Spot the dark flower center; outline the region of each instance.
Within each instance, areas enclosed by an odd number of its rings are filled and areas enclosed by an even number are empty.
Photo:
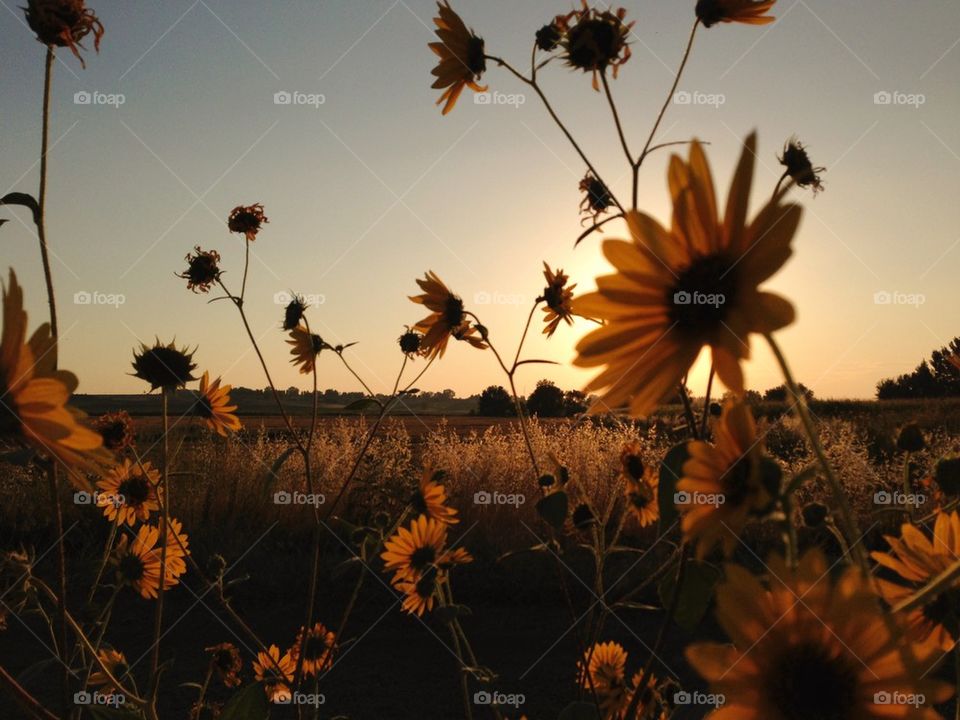
[[[427,510],[427,504],[422,492],[418,490],[413,495],[410,501],[415,513],[420,514],[426,514]]]
[[[214,412],[209,400],[206,396],[202,396],[197,399],[195,406],[195,413],[199,416],[205,418],[211,418],[214,416]]]
[[[540,28],[536,34],[536,43],[538,48],[543,51],[548,52],[552,51],[556,48],[560,41],[562,36],[560,30],[555,23],[549,23]]]
[[[129,439],[129,433],[127,424],[120,420],[116,420],[97,428],[102,437],[104,444],[107,448],[115,450],[124,447],[127,443]]]
[[[416,549],[411,555],[410,564],[414,570],[421,571],[431,565],[436,560],[436,551],[434,547],[430,546],[427,546]]]
[[[930,621],[944,626],[953,637],[957,637],[958,631],[958,617],[956,608],[960,605],[960,592],[956,591],[943,592],[930,604],[923,606],[922,611],[925,618]]]
[[[566,299],[564,295],[564,287],[562,283],[556,283],[550,285],[545,288],[543,296],[548,307],[554,312],[559,315],[568,313]]]
[[[415,332],[407,332],[402,335],[399,340],[401,351],[407,354],[412,354],[418,352],[420,348],[422,338],[420,334]]]
[[[697,16],[705,27],[709,28],[724,19],[725,13],[721,6],[720,0],[698,0],[695,10]]]
[[[585,71],[602,70],[618,57],[624,45],[623,24],[615,18],[601,18],[590,18],[579,21],[569,32],[566,43],[567,59],[570,64]]]
[[[734,300],[737,286],[735,269],[731,260],[723,255],[711,255],[697,258],[687,267],[680,272],[674,285],[668,291],[665,299],[670,320],[680,332],[697,337],[720,330]]]
[[[824,647],[814,644],[804,644],[787,648],[774,667],[770,667],[766,686],[760,690],[765,693],[770,704],[778,710],[779,716],[787,720],[848,720],[855,717],[859,685],[856,669],[842,657],[833,657]]]
[[[640,480],[643,476],[645,469],[642,460],[639,456],[632,454],[625,456],[623,462],[623,466],[628,475],[635,480]]]
[[[121,559],[118,566],[120,575],[128,582],[134,582],[143,578],[145,567],[143,561],[137,556],[130,553],[125,553]]]
[[[454,295],[448,295],[445,301],[443,316],[444,322],[452,328],[458,327],[463,323],[464,317],[464,308],[463,301],[458,297]]]
[[[591,209],[598,212],[606,209],[612,205],[612,197],[609,191],[603,183],[595,178],[590,178],[586,184],[587,199]]]
[[[483,39],[472,34],[467,44],[466,65],[474,77],[478,77],[486,70],[485,57],[485,44]]]
[[[755,470],[752,458],[748,455],[744,455],[731,466],[721,478],[721,482],[724,492],[724,502],[728,505],[740,505],[746,502],[749,496],[755,492],[752,481]]]
[[[629,498],[631,503],[636,509],[641,510],[645,509],[650,503],[652,500],[652,494],[645,485],[642,485],[637,489],[629,493]]]
[[[123,499],[125,505],[135,507],[142,505],[150,497],[150,485],[148,480],[140,474],[127,479],[120,483],[118,487],[118,493]]]
[[[317,661],[323,658],[328,650],[328,646],[324,637],[316,632],[308,634],[304,650],[304,658]]]
[[[0,384],[0,436],[19,434],[21,423],[20,416],[16,413],[13,398],[3,384]]]
[[[313,334],[311,336],[311,347],[314,354],[318,354],[325,348],[325,343],[319,335]]]

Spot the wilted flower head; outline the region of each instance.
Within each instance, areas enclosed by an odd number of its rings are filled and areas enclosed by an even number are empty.
[[[468,87],[476,92],[485,92],[487,88],[476,83],[486,69],[484,46],[484,40],[468,29],[462,19],[450,6],[448,1],[438,2],[438,16],[433,19],[437,27],[435,32],[440,41],[429,43],[429,47],[439,58],[439,62],[432,72],[436,79],[431,87],[438,89],[446,88],[437,102],[438,105],[445,103],[442,113],[447,114],[452,110],[464,88]]]
[[[179,277],[188,280],[187,288],[193,291],[206,293],[213,284],[219,279],[221,272],[218,266],[221,257],[215,250],[203,251],[199,246],[195,246],[195,252],[187,254],[185,259],[188,264],[187,270],[176,275]]]
[[[423,280],[416,281],[424,292],[417,296],[410,296],[410,300],[429,309],[432,313],[414,326],[414,330],[424,333],[421,344],[424,353],[431,358],[443,356],[449,339],[463,340],[480,349],[485,349],[486,345],[481,337],[476,337],[476,329],[469,323],[462,299],[450,291],[435,273],[428,271]]]
[[[561,18],[555,19],[538,30],[536,34],[536,44],[539,49],[545,52],[550,52],[556,49],[560,42],[563,36],[564,28]]]
[[[756,25],[772,23],[776,18],[765,14],[774,6],[776,0],[698,0],[695,11],[698,18],[707,29],[719,22],[729,23],[734,22]]]
[[[260,203],[248,206],[240,206],[236,207],[232,210],[228,219],[228,227],[231,232],[240,234],[244,234],[247,241],[251,241],[255,240],[258,233],[261,228],[262,224],[270,222],[264,213],[264,206]]]
[[[292,298],[285,308],[282,329],[289,332],[299,325],[308,306],[303,297],[295,294],[291,294]]]
[[[241,682],[240,673],[242,669],[242,659],[238,648],[230,642],[224,642],[204,649],[211,655],[211,663],[226,687],[230,688],[239,686]]]
[[[569,325],[573,325],[572,301],[575,284],[567,286],[568,277],[561,268],[554,271],[544,261],[544,274],[547,284],[542,295],[539,299],[546,303],[544,320],[546,324],[543,332],[550,338],[553,334],[562,320]]]
[[[801,188],[812,187],[814,194],[820,192],[823,188],[819,173],[825,171],[825,167],[814,167],[803,144],[795,138],[792,138],[785,144],[783,154],[778,158],[781,165],[785,167],[785,176],[789,176]]]
[[[126,411],[118,411],[104,414],[92,422],[92,428],[102,436],[104,447],[111,451],[118,452],[134,445],[135,439],[133,420]]]
[[[406,331],[398,339],[398,343],[402,352],[409,357],[419,354],[424,336],[420,333],[406,325]]]
[[[586,0],[583,0],[583,9],[572,12],[560,20],[565,31],[560,42],[564,51],[563,56],[569,66],[593,73],[593,87],[599,90],[598,73],[605,72],[608,67],[613,67],[613,76],[616,77],[620,66],[629,60],[631,53],[627,40],[633,23],[627,24],[623,21],[627,11],[623,8],[602,11],[588,7]]]
[[[291,351],[292,358],[290,362],[299,367],[300,374],[311,374],[314,370],[317,357],[323,349],[333,349],[319,335],[313,334],[303,325],[297,325],[289,334],[291,338],[286,342],[292,346]]]
[[[195,351],[190,351],[186,348],[178,349],[173,340],[168,345],[164,345],[158,339],[151,348],[142,343],[140,352],[135,352],[133,366],[135,371],[133,375],[151,384],[151,390],[159,388],[172,389],[184,386],[187,382],[197,379],[190,374],[197,366],[192,360]]]
[[[60,47],[68,47],[84,66],[84,61],[79,52],[83,47],[80,41],[92,32],[94,36],[94,48],[98,52],[101,38],[105,31],[99,19],[93,11],[85,6],[85,0],[29,0],[27,7],[23,8],[28,25],[36,34],[38,40],[47,46]]]
[[[609,190],[602,181],[595,177],[589,170],[580,182],[579,188],[585,195],[580,206],[581,213],[588,216],[583,222],[590,218],[597,223],[598,217],[613,205],[613,197]]]

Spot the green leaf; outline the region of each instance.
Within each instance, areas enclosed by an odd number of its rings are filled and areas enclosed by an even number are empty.
[[[674,499],[677,484],[682,476],[682,469],[684,464],[689,458],[689,440],[675,446],[667,453],[660,465],[659,474],[658,500],[659,504],[659,531],[662,535],[673,525],[678,516]]]
[[[232,696],[219,716],[219,720],[266,720],[270,709],[262,683],[254,683],[242,689]]]
[[[35,199],[29,194],[17,192],[12,192],[0,198],[0,205],[19,205],[30,209],[32,213],[35,225],[39,226],[40,222],[40,210],[39,205]]]
[[[569,504],[567,494],[563,491],[557,491],[544,496],[537,502],[536,507],[538,513],[546,522],[556,529],[561,529],[567,517]]]
[[[595,705],[587,702],[573,702],[561,711],[558,720],[602,720]]]
[[[719,569],[707,563],[693,560],[689,560],[686,565],[683,580],[673,618],[677,624],[689,632],[694,630],[709,608],[715,587],[721,576]],[[662,579],[658,587],[658,594],[664,607],[668,608],[671,602],[677,577],[671,573]]]

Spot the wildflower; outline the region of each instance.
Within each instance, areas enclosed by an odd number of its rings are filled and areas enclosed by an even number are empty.
[[[40,42],[51,47],[68,47],[85,68],[85,63],[79,51],[84,49],[80,41],[93,32],[95,52],[99,52],[100,41],[104,33],[104,28],[94,11],[86,7],[85,0],[28,0],[28,6],[24,10],[27,23]]]
[[[112,649],[100,649],[97,654],[100,663],[108,669],[113,678],[123,683],[130,669],[127,660],[122,652]],[[90,686],[99,687],[102,694],[107,695],[119,693],[120,689],[113,682],[100,664],[95,664],[96,670],[90,674],[88,682]]]
[[[241,683],[242,660],[239,649],[232,643],[224,642],[204,649],[211,655],[211,662],[213,667],[222,681],[225,687],[229,688],[238,687]]]
[[[442,357],[450,338],[466,341],[478,349],[485,349],[486,345],[481,338],[475,337],[475,328],[471,327],[467,318],[461,298],[451,292],[434,272],[430,271],[425,274],[425,279],[416,281],[425,293],[408,298],[415,303],[425,305],[432,313],[417,323],[413,329],[424,334],[421,343],[422,352],[429,358]]]
[[[205,370],[200,382],[199,397],[194,407],[194,413],[202,418],[210,429],[225,437],[228,430],[237,431],[241,429],[241,422],[233,412],[237,409],[237,405],[231,405],[229,392],[233,388],[229,385],[220,386],[221,379],[217,378],[213,383],[209,383],[209,372]]]
[[[42,325],[26,340],[27,316],[23,308],[23,293],[14,272],[10,270],[8,285],[3,287],[3,327],[0,339],[0,438],[10,438],[26,443],[42,455],[59,461],[70,470],[71,479],[79,486],[89,489],[89,484],[78,470],[99,471],[112,462],[112,454],[104,448],[102,436],[79,422],[86,416],[67,403],[79,384],[76,376],[69,372],[57,369],[57,347],[47,323]]]
[[[402,609],[407,612],[422,617],[424,613],[432,611],[436,600],[437,580],[436,570],[432,570],[415,581],[400,581],[393,584],[397,589],[404,593],[404,598],[402,602]]]
[[[918,425],[914,423],[909,423],[900,430],[897,440],[897,446],[901,451],[910,452],[918,452],[923,450],[926,446],[926,442],[922,431]]]
[[[563,38],[564,27],[561,21],[562,19],[555,19],[541,27],[536,34],[536,46],[541,50],[545,52],[551,52],[557,48]]]
[[[567,286],[569,278],[560,268],[553,272],[548,264],[544,261],[544,274],[547,284],[542,295],[538,300],[546,303],[546,307],[543,308],[545,325],[543,332],[549,337],[553,335],[562,320],[569,325],[573,324],[572,300],[575,284]]]
[[[624,481],[624,492],[629,510],[636,519],[641,528],[649,526],[659,519],[658,491],[659,477],[656,468],[645,465],[642,461],[640,443],[633,441],[624,445],[620,453],[621,467],[621,477]]]
[[[133,446],[135,442],[135,436],[133,420],[126,411],[118,411],[104,414],[92,422],[92,428],[102,436],[104,448],[114,452],[120,452],[129,447]]]
[[[596,693],[604,718],[618,717],[620,712],[626,708],[628,700],[628,690],[625,678],[625,670],[627,659],[627,653],[619,643],[610,641],[603,643],[596,643],[585,652],[584,659],[578,662],[577,667],[581,685],[586,689]]]
[[[281,656],[279,648],[275,645],[271,645],[266,653],[262,651],[258,652],[257,660],[253,662],[253,668],[256,680],[264,682],[264,689],[268,699],[271,703],[286,704],[290,702],[292,698],[291,687],[296,669],[296,661],[288,651]]]
[[[195,246],[195,252],[187,254],[185,259],[188,265],[186,272],[177,274],[178,277],[188,280],[187,287],[194,292],[207,293],[211,286],[219,280],[221,272],[218,266],[221,257],[215,250],[203,251],[199,246]]]
[[[630,59],[631,53],[627,40],[634,23],[625,24],[626,9],[618,7],[617,11],[588,8],[587,1],[583,0],[583,9],[574,11],[563,18],[564,33],[560,42],[563,49],[563,57],[569,66],[593,74],[593,88],[599,90],[598,73],[604,73],[608,67],[612,68],[613,78],[617,77],[619,67]]]
[[[122,536],[113,555],[113,563],[116,568],[119,581],[132,587],[145,599],[157,598],[161,574],[161,556],[162,548],[157,545],[160,535],[160,530],[158,526],[141,525],[133,539],[127,535]],[[164,590],[168,589],[178,584],[178,577],[186,570],[182,559],[169,544],[170,534],[166,537],[168,544],[164,577]]]
[[[395,570],[394,581],[406,580],[415,581],[441,558],[447,538],[447,525],[425,515],[421,515],[411,523],[409,529],[401,527],[398,532],[384,543],[384,552],[380,555],[385,562],[385,570]]]
[[[765,14],[775,5],[776,0],[698,0],[695,10],[697,18],[705,27],[709,28],[719,22],[728,23],[734,22],[753,25],[760,25],[772,23],[776,18]]]
[[[447,499],[445,487],[439,482],[445,478],[444,471],[435,471],[428,466],[422,473],[418,488],[411,499],[411,503],[415,512],[442,523],[447,524],[455,524],[459,522],[456,509],[451,508],[446,505]]]
[[[398,338],[398,343],[403,354],[410,358],[420,353],[424,335],[416,331],[407,326],[406,332]]]
[[[299,367],[300,374],[309,374],[315,371],[316,359],[322,350],[332,348],[318,335],[310,333],[308,329],[302,325],[298,325],[289,334],[291,339],[286,342],[292,346],[291,353],[293,357],[290,362]]]
[[[302,297],[292,293],[292,298],[285,308],[282,329],[289,332],[297,327],[303,319],[308,306]]]
[[[441,114],[445,115],[452,110],[463,90],[467,87],[476,92],[486,92],[487,86],[480,86],[477,82],[486,69],[484,49],[484,40],[468,29],[461,18],[450,6],[448,0],[438,3],[438,16],[433,19],[437,27],[435,32],[440,41],[428,43],[429,47],[439,58],[439,62],[432,72],[436,79],[431,86],[436,89],[446,88],[436,105],[445,104]]]
[[[806,149],[796,138],[792,138],[786,144],[782,155],[778,157],[779,163],[786,168],[784,175],[789,177],[801,188],[812,187],[815,195],[824,189],[819,173],[824,172],[826,168],[813,166]]]
[[[135,371],[132,375],[149,383],[152,390],[159,388],[170,390],[185,386],[187,382],[195,380],[191,373],[197,367],[193,362],[194,351],[190,351],[186,348],[178,349],[173,341],[165,346],[157,339],[153,347],[148,347],[141,343],[140,353],[135,352],[133,366]]]
[[[152,467],[150,462],[137,463],[125,458],[124,462],[111,469],[97,484],[100,491],[97,497],[97,504],[104,509],[104,516],[109,520],[119,525],[125,523],[131,528],[136,521],[147,521],[152,513],[159,510],[163,491],[158,487],[160,480],[159,473]]]
[[[766,204],[750,224],[746,220],[757,138],[748,136],[729,194],[724,221],[719,221],[712,177],[700,143],[693,142],[688,163],[674,155],[668,175],[675,213],[671,231],[664,229],[655,219],[633,210],[626,215],[633,241],[609,240],[603,243],[604,254],[618,272],[597,279],[598,291],[574,299],[573,309],[577,314],[604,320],[605,325],[584,337],[577,346],[578,355],[573,364],[583,367],[607,366],[587,387],[587,391],[606,388],[593,412],[628,404],[632,415],[645,415],[676,388],[705,345],[711,347],[713,364],[721,381],[736,394],[744,394],[744,382],[740,361],[749,357],[749,333],[770,333],[793,322],[794,308],[784,298],[757,288],[783,265],[792,253],[790,245],[802,215],[799,205],[781,204],[782,191]]]
[[[304,645],[304,630],[302,626],[291,649],[291,656],[294,661],[298,660],[301,647],[303,644],[303,661],[302,666],[304,674],[315,676],[327,670],[332,663],[335,646],[335,634],[327,629],[322,623],[318,622],[306,633],[306,641]]]
[[[228,218],[228,229],[234,233],[243,234],[248,242],[254,241],[263,224],[268,223],[269,219],[264,215],[264,206],[260,203],[247,206],[237,206],[231,212]]]
[[[769,589],[746,570],[736,565],[726,565],[726,580],[717,590],[717,620],[734,644],[696,643],[686,649],[687,660],[711,685],[711,690],[726,697],[722,715],[740,720],[790,720],[802,718],[939,718],[930,706],[947,700],[955,692],[949,684],[920,676],[926,663],[933,659],[934,646],[905,646],[899,626],[885,617],[867,580],[856,567],[848,567],[836,581],[831,580],[827,563],[820,550],[814,549],[804,555],[795,571],[788,568],[783,558],[774,557],[768,562],[771,577]],[[927,708],[883,705],[876,698],[893,693],[925,697]],[[904,650],[913,654],[917,664],[904,662]]]
[[[585,194],[580,206],[581,213],[589,216],[581,222],[585,222],[589,219],[596,223],[600,215],[607,211],[614,203],[612,195],[604,183],[595,177],[588,171],[584,178],[579,182],[579,190]]]

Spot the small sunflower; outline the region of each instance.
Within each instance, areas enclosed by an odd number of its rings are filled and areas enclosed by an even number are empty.
[[[686,494],[690,502],[678,503],[678,509],[683,513],[682,528],[685,539],[696,544],[696,556],[702,559],[717,543],[721,543],[728,558],[736,546],[738,536],[749,518],[767,511],[773,499],[764,483],[761,463],[764,451],[762,440],[757,437],[755,421],[746,404],[727,399],[721,418],[715,429],[715,444],[692,440],[688,446],[690,457],[682,467],[682,476],[677,485],[678,494]]]
[[[707,29],[720,22],[727,23],[734,22],[753,25],[762,25],[774,22],[775,18],[766,14],[775,4],[777,0],[698,0],[695,10],[698,19]]]
[[[298,366],[300,374],[311,374],[315,370],[316,359],[323,349],[332,349],[319,335],[313,334],[303,325],[298,325],[289,333],[290,339],[286,342],[292,346],[291,353],[292,357],[291,364]]]
[[[127,660],[122,652],[112,649],[100,649],[97,654],[101,664],[107,668],[112,676],[123,684],[130,669]],[[95,664],[96,670],[90,674],[88,682],[90,686],[101,688],[101,692],[108,695],[120,692],[108,675],[99,664]]]
[[[209,383],[209,372],[205,371],[200,381],[199,396],[194,406],[194,413],[202,418],[210,429],[225,437],[228,430],[236,432],[242,428],[241,422],[233,412],[237,409],[237,405],[231,405],[230,395],[231,385],[220,386],[221,379],[217,378],[213,383]]]
[[[884,536],[890,547],[889,552],[874,552],[870,554],[879,565],[896,573],[907,585],[900,584],[881,579],[876,580],[881,595],[890,605],[895,605],[911,596],[915,591],[949,568],[960,554],[960,516],[957,512],[949,513],[939,512],[936,517],[932,537],[928,537],[912,524],[906,523],[902,526],[900,538]],[[960,635],[960,583],[945,590],[925,605],[910,612],[905,619],[911,636],[917,642],[933,641],[945,653],[954,648]]]
[[[170,527],[166,535],[167,550],[166,557],[166,565],[168,574],[178,577],[186,572],[186,563],[184,558],[190,554],[188,537],[182,530],[182,524],[174,518],[170,518]]]
[[[450,291],[435,273],[428,271],[423,280],[416,280],[418,284],[425,293],[408,298],[415,303],[421,304],[431,311],[430,315],[418,322],[413,329],[424,334],[421,343],[422,352],[429,358],[442,357],[450,338],[466,341],[478,349],[485,349],[486,345],[481,338],[477,337],[467,318],[462,299]]]
[[[734,644],[699,643],[688,646],[685,654],[692,667],[711,683],[711,690],[726,697],[724,707],[716,716],[735,720],[785,720],[825,718],[865,720],[896,717],[932,720],[940,717],[931,707],[950,698],[955,690],[948,684],[922,675],[937,651],[933,644],[906,648],[900,627],[885,617],[869,582],[856,567],[848,567],[835,582],[830,578],[827,560],[816,548],[805,553],[796,570],[789,569],[783,558],[773,557],[768,564],[771,576],[768,588],[746,570],[736,565],[726,565],[726,581],[717,589],[717,620]],[[885,704],[883,699],[895,694],[925,698],[925,705]],[[904,661],[911,653],[916,662]]]
[[[303,650],[303,661],[302,666],[304,675],[315,676],[328,670],[331,665],[336,648],[335,633],[329,630],[321,623],[317,622],[306,634],[306,640]],[[294,661],[298,660],[301,646],[304,640],[304,631],[302,626],[290,652]]]
[[[279,648],[275,645],[271,645],[266,654],[262,651],[258,652],[257,660],[252,663],[256,681],[263,681],[265,691],[268,699],[271,703],[286,704],[290,702],[292,698],[291,687],[296,669],[296,661],[288,651],[281,656]]]
[[[445,473],[441,471],[435,471],[427,466],[422,474],[417,491],[413,495],[411,502],[414,512],[445,524],[455,524],[460,521],[456,518],[458,511],[446,505],[447,497],[444,486],[440,483],[445,477]]]
[[[437,581],[437,572],[432,570],[415,581],[397,581],[393,585],[405,595],[402,604],[402,609],[406,612],[422,617],[424,613],[432,611],[436,601]]]
[[[588,6],[584,0],[582,9],[573,11],[561,20],[564,30],[560,43],[563,49],[563,57],[569,66],[593,74],[593,88],[599,90],[598,75],[612,67],[612,77],[616,78],[620,67],[630,59],[631,55],[628,39],[634,23],[625,23],[626,10],[624,8],[600,10]]]
[[[111,469],[97,484],[100,491],[97,497],[97,504],[104,509],[104,515],[107,519],[120,525],[125,523],[131,527],[138,521],[147,521],[152,513],[159,510],[162,493],[159,473],[152,467],[150,462],[137,463],[125,458],[123,463]]]
[[[468,29],[460,17],[450,6],[448,0],[438,3],[438,16],[433,19],[437,27],[435,32],[440,41],[427,44],[439,58],[439,62],[432,72],[436,79],[431,86],[436,89],[446,88],[437,101],[437,105],[445,103],[441,114],[445,115],[452,110],[464,89],[468,87],[476,92],[486,92],[487,87],[478,85],[478,81],[486,69],[484,47],[484,40]]]
[[[221,273],[218,264],[221,256],[214,250],[204,251],[197,245],[194,253],[188,253],[185,259],[188,265],[187,269],[176,276],[188,280],[187,287],[194,292],[207,293],[211,286],[219,280]]]
[[[133,375],[149,383],[152,390],[159,388],[173,390],[185,386],[187,382],[195,380],[191,372],[197,367],[193,360],[194,351],[190,351],[186,348],[178,349],[173,341],[165,346],[157,339],[151,348],[142,343],[140,353],[135,352],[133,365],[134,371]]]
[[[289,332],[301,324],[308,306],[302,296],[291,293],[291,301],[285,306],[284,315],[284,319],[282,323],[282,329]]]
[[[81,41],[93,32],[95,52],[99,52],[100,41],[104,33],[104,28],[94,11],[86,7],[85,0],[28,0],[27,8],[23,8],[28,25],[41,43],[53,47],[68,47],[85,68],[85,63],[79,51],[83,49]]]
[[[778,158],[779,162],[785,168],[784,177],[790,177],[796,185],[802,188],[811,187],[815,196],[823,189],[823,184],[819,174],[825,171],[825,167],[814,167],[804,146],[797,138],[792,138],[785,144],[783,152]]]
[[[591,219],[595,224],[601,215],[611,208],[614,204],[613,196],[605,184],[588,171],[584,178],[579,182],[579,190],[585,194],[580,206],[580,213],[587,216],[581,221],[581,226]]]
[[[103,414],[91,423],[94,430],[102,436],[104,448],[118,453],[135,445],[135,433],[133,420],[125,410]]]
[[[783,190],[765,205],[753,221],[747,224],[747,208],[755,158],[756,137],[748,136],[729,194],[724,220],[719,220],[712,176],[700,143],[693,142],[688,163],[674,155],[669,172],[669,186],[673,197],[674,219],[669,231],[648,215],[633,211],[626,214],[633,241],[607,240],[602,251],[618,272],[597,279],[598,291],[574,299],[573,310],[580,315],[605,320],[605,325],[584,337],[577,346],[578,356],[573,363],[581,367],[607,366],[588,386],[587,390],[607,389],[593,408],[594,413],[628,404],[632,415],[645,415],[676,389],[704,346],[709,346],[719,379],[737,395],[745,392],[741,361],[749,357],[749,334],[769,333],[789,325],[795,319],[793,306],[780,296],[759,290],[759,285],[775,273],[791,256],[791,242],[803,213],[798,205],[782,204]]]
[[[423,338],[423,334],[406,326],[406,331],[398,339],[398,343],[402,353],[410,359],[421,353]]]
[[[621,469],[621,476],[624,481],[624,492],[628,508],[642,529],[659,520],[658,488],[659,484],[659,474],[656,468],[645,465],[642,459],[640,443],[635,440],[624,445],[620,453]]]
[[[129,585],[145,599],[157,598],[161,571],[160,551],[156,547],[160,532],[156,526],[141,525],[135,536],[122,535],[113,555],[113,563],[116,568],[119,582]],[[172,587],[178,582],[170,572],[169,559],[165,575],[164,590]]]
[[[26,443],[42,455],[57,460],[70,470],[70,479],[80,487],[89,490],[90,486],[80,470],[99,472],[113,462],[112,454],[103,447],[103,439],[98,433],[82,424],[84,414],[67,403],[79,384],[76,375],[57,369],[57,348],[48,324],[41,325],[27,341],[27,315],[23,307],[23,293],[11,268],[8,283],[3,288],[3,326],[0,338],[0,439],[11,439]]]
[[[211,655],[211,663],[226,688],[238,687],[241,683],[242,659],[239,649],[233,643],[225,642],[204,649]]]
[[[573,291],[577,284],[567,285],[569,278],[560,268],[554,271],[544,261],[544,274],[547,284],[540,299],[547,305],[543,309],[545,326],[543,332],[551,338],[562,320],[569,325],[573,325],[573,316],[572,307]]]
[[[395,570],[394,581],[408,580],[415,581],[425,572],[436,564],[442,556],[447,537],[447,525],[426,515],[421,515],[412,521],[409,529],[401,527],[398,532],[384,543],[384,552],[380,555],[385,562],[385,570]]]
[[[228,228],[230,232],[244,235],[249,243],[255,240],[263,224],[270,222],[264,213],[264,206],[260,203],[247,206],[237,206],[231,212],[228,218]]]
[[[629,702],[628,687],[625,677],[627,653],[619,643],[610,641],[603,643],[596,643],[586,651],[583,659],[577,663],[577,672],[581,686],[589,691],[595,692],[605,718],[617,718]]]

